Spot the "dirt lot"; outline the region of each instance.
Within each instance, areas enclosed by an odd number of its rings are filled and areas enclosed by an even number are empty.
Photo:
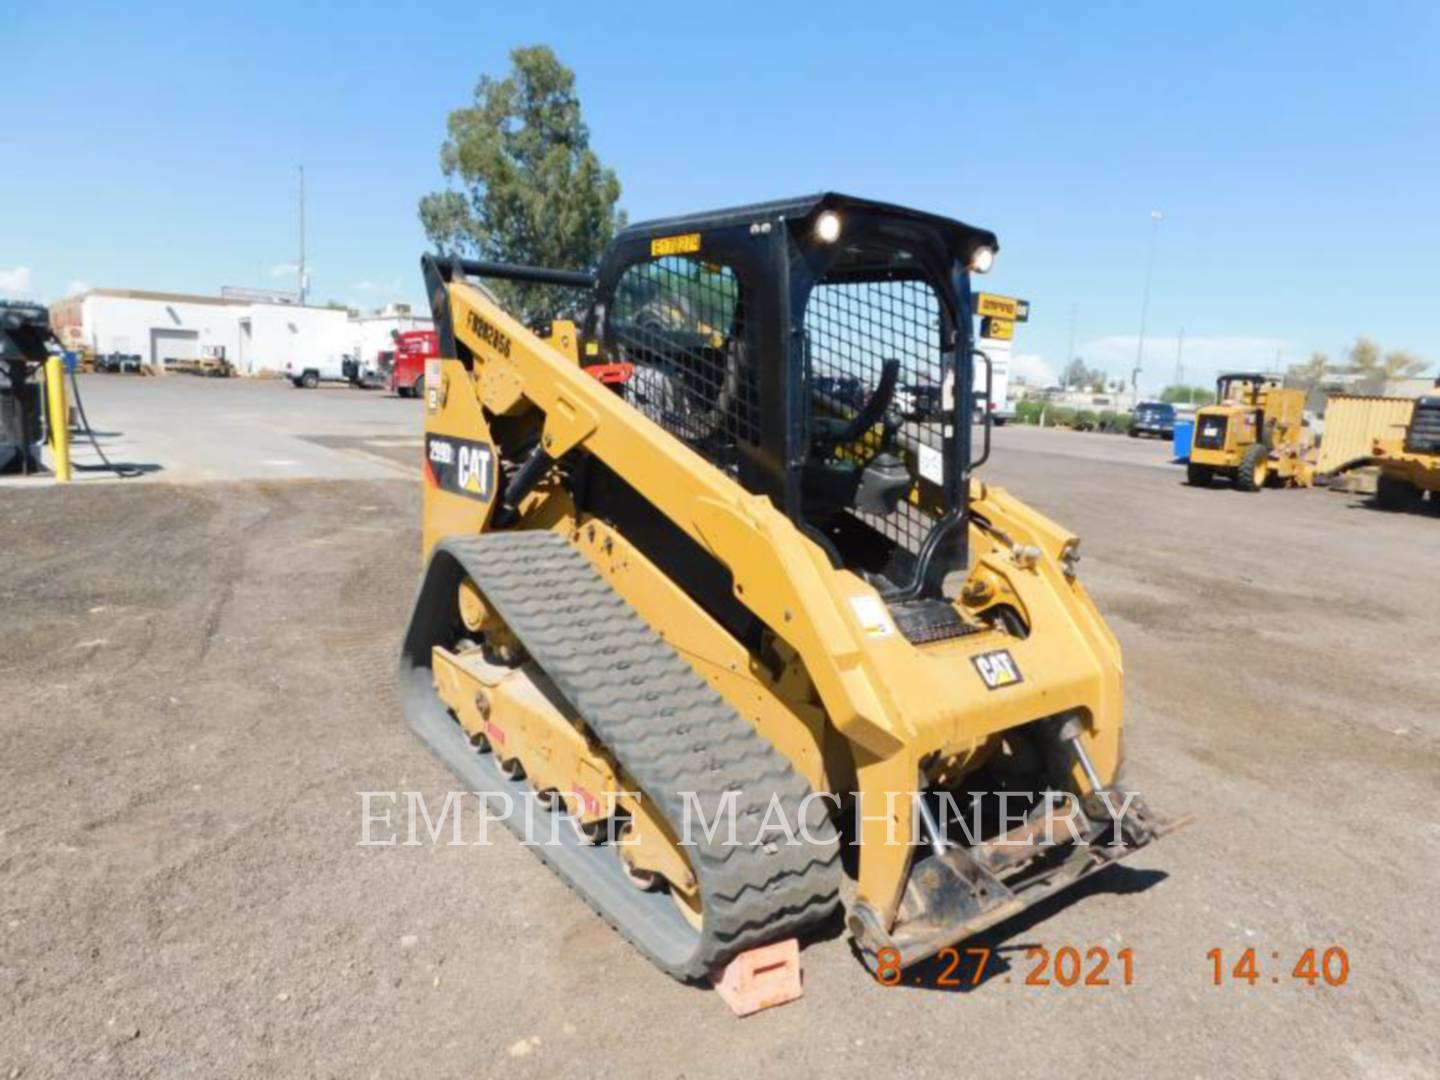
[[[1006,429],[987,472],[1086,537],[1081,570],[1127,650],[1130,776],[1159,809],[1196,812],[1199,822],[1079,892],[989,936],[1009,966],[974,990],[882,989],[867,978],[838,932],[806,950],[804,1002],[739,1022],[709,993],[672,983],[626,947],[527,852],[502,835],[492,847],[359,847],[359,790],[447,791],[451,778],[406,732],[393,696],[392,664],[416,576],[418,489],[405,479],[162,482],[0,490],[0,605],[7,642],[0,666],[0,779],[9,807],[0,832],[0,1076],[125,1075],[746,1076],[999,1074],[1044,1077],[1080,1070],[1111,1076],[1434,1076],[1440,932],[1429,910],[1440,891],[1440,667],[1440,516],[1383,514],[1361,498],[1322,493],[1187,490],[1159,447],[1118,438]],[[1134,987],[1025,986],[1029,945],[1133,947]],[[1311,987],[1289,975],[1303,950],[1337,945],[1349,953],[1348,985]],[[1208,949],[1257,949],[1261,980],[1213,987]]]

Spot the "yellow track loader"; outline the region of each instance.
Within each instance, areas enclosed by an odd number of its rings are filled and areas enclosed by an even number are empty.
[[[1215,403],[1197,409],[1192,447],[1187,469],[1187,480],[1191,485],[1206,487],[1219,475],[1230,479],[1239,490],[1254,492],[1269,485],[1308,487],[1313,485],[1313,463],[1308,460],[1309,442],[1304,417],[1305,391],[1284,388],[1280,378],[1256,373],[1230,373],[1218,377]]]
[[[1121,650],[1078,578],[1079,539],[975,474],[990,452],[989,423],[972,431],[975,378],[970,272],[988,268],[998,246],[993,234],[940,216],[829,193],[632,225],[613,240],[593,274],[428,255],[421,260],[441,347],[425,376],[423,578],[401,654],[401,693],[409,724],[473,791],[484,794],[519,835],[550,822],[530,846],[604,918],[671,976],[698,980],[750,948],[795,936],[836,915],[847,875],[845,923],[867,965],[904,966],[997,923],[1141,848],[1169,828],[1119,785],[1123,699]],[[505,311],[483,283],[491,278],[573,288],[577,318],[532,329]],[[921,420],[895,405],[899,386],[942,386],[938,407]]]

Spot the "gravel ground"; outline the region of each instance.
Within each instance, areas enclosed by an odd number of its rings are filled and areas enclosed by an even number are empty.
[[[1440,516],[1381,513],[1362,499],[1319,492],[1190,491],[1154,443],[1006,429],[986,473],[1086,537],[1081,571],[1126,648],[1131,777],[1159,810],[1196,812],[1197,824],[986,937],[1002,961],[977,989],[879,988],[862,972],[838,929],[805,950],[806,1000],[739,1022],[710,993],[673,983],[644,962],[506,834],[489,847],[359,847],[360,790],[414,790],[439,798],[450,777],[407,733],[393,695],[393,660],[418,573],[418,489],[401,479],[146,482],[0,490],[0,604],[7,645],[0,666],[0,781],[10,804],[0,832],[0,1075],[745,1076],[982,1074],[1047,1077],[1081,1068],[1111,1076],[1434,1076],[1440,935],[1428,907],[1439,893],[1440,683]],[[1134,986],[1025,986],[1030,945],[1133,948]],[[1348,984],[1312,987],[1289,976],[1305,948],[1348,950]],[[1255,947],[1262,979],[1214,988],[1207,952]]]

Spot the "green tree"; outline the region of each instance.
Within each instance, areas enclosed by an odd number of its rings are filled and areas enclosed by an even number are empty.
[[[1393,350],[1383,353],[1375,340],[1362,336],[1350,347],[1346,372],[1360,377],[1361,381],[1378,390],[1388,381],[1410,378],[1421,374],[1428,365],[1424,360],[1407,350]]]
[[[1396,380],[1412,378],[1420,375],[1428,366],[1427,362],[1407,350],[1393,350],[1386,353],[1381,362],[1381,370],[1386,380]]]
[[[504,79],[481,76],[471,105],[451,112],[440,154],[442,172],[455,187],[423,196],[419,205],[420,221],[439,252],[563,269],[594,267],[608,241],[625,220],[616,208],[621,188],[614,172],[604,167],[589,145],[589,132],[583,121],[573,72],[560,62],[549,47],[541,45],[512,50],[512,69]],[[496,281],[487,283],[513,312],[526,321],[541,321],[576,308],[575,290]]]
[[[1062,374],[1062,386],[1067,389],[1080,390],[1103,390],[1106,382],[1106,373],[1102,370],[1089,367],[1081,357],[1075,357],[1067,365]]]
[[[1379,345],[1372,339],[1362,336],[1351,346],[1348,356],[1348,371],[1367,378],[1377,376],[1381,363]]]
[[[1203,405],[1211,403],[1214,399],[1214,388],[1199,386],[1172,385],[1165,387],[1160,396],[1159,400],[1166,403]]]
[[[1318,387],[1333,370],[1329,357],[1325,354],[1317,351],[1312,353],[1308,360],[1291,366],[1286,371],[1286,382],[1309,392]]]

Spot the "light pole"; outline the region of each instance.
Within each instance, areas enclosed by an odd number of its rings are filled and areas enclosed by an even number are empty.
[[[1176,359],[1175,379],[1174,384],[1177,389],[1184,385],[1183,351],[1185,336],[1185,329],[1181,327],[1178,335]]]
[[[1143,354],[1155,255],[1159,224],[1163,219],[1163,213],[1157,209],[1150,212],[1152,225],[1147,252],[1140,327],[1135,365],[1132,371],[1132,409],[1138,402],[1138,377],[1143,367]]]
[[[1075,339],[1078,316],[1078,305],[1071,304],[1069,322],[1069,341],[1067,349],[1067,356],[1065,374],[1067,375],[1075,357]],[[1068,378],[1062,377],[1062,383],[1067,384],[1064,388],[1068,389]]]

